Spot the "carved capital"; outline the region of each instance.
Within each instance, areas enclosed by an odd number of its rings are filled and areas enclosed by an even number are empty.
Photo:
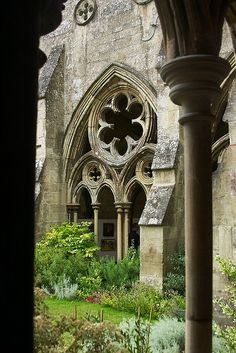
[[[91,205],[94,210],[99,210],[99,209],[101,205],[101,203],[97,202],[96,203],[92,203]]]
[[[220,57],[208,55],[190,55],[177,58],[169,62],[162,67],[161,74],[163,81],[167,83],[170,88],[169,96],[174,103],[183,107],[183,115],[179,121],[183,123],[188,118],[207,119],[211,116],[210,112],[211,108],[211,104],[216,97],[221,93],[220,85],[231,69],[228,62]]]

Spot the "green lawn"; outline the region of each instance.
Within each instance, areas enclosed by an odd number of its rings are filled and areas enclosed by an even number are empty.
[[[88,302],[76,301],[60,300],[53,298],[48,298],[44,300],[49,309],[49,313],[54,316],[65,315],[75,315],[75,311],[78,319],[82,318],[89,313],[93,315],[97,315],[102,309],[104,321],[109,321],[118,324],[123,320],[128,319],[135,316],[131,313],[116,310],[112,308],[103,306],[99,304],[91,303]]]

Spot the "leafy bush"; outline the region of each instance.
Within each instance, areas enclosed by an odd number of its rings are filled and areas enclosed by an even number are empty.
[[[81,352],[86,353],[129,353],[126,349],[122,348],[122,342],[123,338],[121,333],[118,327],[108,322],[92,322],[85,320],[80,320],[80,322],[77,322],[77,328],[72,328],[71,332],[73,336],[73,340],[66,352],[67,353]]]
[[[216,260],[219,264],[221,272],[224,274],[228,282],[228,284],[225,289],[225,297],[214,300],[215,304],[219,307],[222,312],[231,322],[231,324],[222,326],[218,324],[214,324],[214,329],[216,336],[221,338],[225,340],[226,352],[228,353],[232,353],[236,351],[236,267],[230,259],[224,259],[217,255]]]
[[[37,248],[55,248],[53,249],[61,248],[67,255],[71,254],[75,254],[80,251],[85,257],[92,257],[96,254],[99,249],[95,242],[95,234],[90,231],[90,227],[91,223],[89,222],[73,223],[65,222],[59,225],[51,226],[50,230],[43,235],[40,241],[37,245]]]
[[[71,284],[69,279],[64,275],[61,281],[57,283],[54,284],[53,288],[55,296],[59,299],[75,299],[76,297],[76,292],[78,288],[78,285],[76,284]]]
[[[151,335],[150,342],[151,340],[152,351],[156,353],[179,353],[184,351],[185,341],[185,324],[183,321],[179,321],[175,318],[164,318],[159,321],[153,324],[151,328]]]
[[[124,286],[129,289],[135,281],[136,282],[139,278],[140,266],[140,262],[139,251],[129,247],[127,255],[120,261],[118,263],[114,258],[110,258],[106,257],[100,259],[101,263],[101,274],[103,287],[106,289],[117,287],[118,288]]]
[[[123,336],[123,345],[127,348],[129,353],[152,353],[152,350],[150,344],[151,321],[151,314],[149,320],[149,321],[141,319],[139,311],[136,318],[130,319],[120,323],[119,327]]]
[[[50,316],[48,312],[48,307],[44,303],[45,295],[41,289],[35,287],[34,296],[34,304],[35,308],[34,317],[34,353],[44,353],[48,352],[53,353],[60,353],[65,352],[64,348],[65,348],[64,334],[67,329],[67,318],[54,319]]]
[[[73,353],[77,352],[90,353],[129,353],[126,349],[122,347],[123,337],[119,328],[113,324],[96,320],[92,317],[88,317],[87,319],[79,320],[75,317],[69,316],[62,316],[58,318],[53,318],[48,312],[47,307],[42,305],[42,303],[44,296],[41,290],[35,289],[35,304],[38,309],[37,314],[35,311],[34,324],[34,353]]]
[[[121,322],[119,326],[124,337],[124,345],[130,353],[183,353],[185,348],[185,325],[184,321],[180,321],[175,318],[164,318],[156,322],[152,322],[150,320],[145,320],[138,317]],[[226,353],[223,340],[213,336],[213,353]]]
[[[94,238],[95,234],[89,231],[89,223],[74,224],[64,223],[62,225],[51,227],[50,231],[46,233],[36,245],[35,258],[35,276],[36,285],[46,290],[50,293],[55,293],[56,288],[62,293],[63,284],[66,277],[67,284],[67,288],[77,285],[78,288],[84,288],[84,283],[80,284],[83,280],[84,277],[96,277],[96,265],[92,264],[97,261],[97,250],[99,249],[95,243]]]
[[[113,291],[107,292],[102,295],[101,303],[105,305],[110,306],[119,310],[123,310],[131,312],[137,314],[138,309],[142,317],[148,317],[151,310],[154,319],[158,319],[164,316],[171,316],[176,315],[177,309],[184,310],[185,305],[184,298],[176,295],[166,297],[160,290],[152,286],[141,283],[135,283],[130,290],[125,289],[127,288],[122,287]]]

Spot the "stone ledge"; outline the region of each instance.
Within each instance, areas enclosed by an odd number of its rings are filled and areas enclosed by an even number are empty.
[[[49,55],[45,65],[44,66],[42,70],[41,74],[39,78],[39,90],[38,94],[39,98],[44,98],[46,93],[53,74],[58,62],[64,46],[62,45],[58,45],[53,48]]]
[[[150,192],[147,203],[146,204],[143,212],[139,222],[139,225],[161,225],[163,222],[170,199],[174,188],[174,184],[169,184],[171,185],[159,186],[155,186]]]

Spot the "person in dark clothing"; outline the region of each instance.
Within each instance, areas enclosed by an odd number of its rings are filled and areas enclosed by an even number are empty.
[[[140,237],[137,231],[138,231],[138,224],[135,223],[134,225],[133,223],[132,230],[129,234],[129,238],[128,245],[129,247],[133,247],[137,250],[139,248],[140,244]]]

